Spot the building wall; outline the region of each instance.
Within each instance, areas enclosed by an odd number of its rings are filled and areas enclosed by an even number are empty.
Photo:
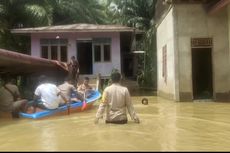
[[[178,46],[179,70],[179,85],[180,101],[192,101],[192,67],[191,44],[191,38],[213,38],[212,61],[213,59],[213,78],[214,98],[218,101],[225,101],[229,99],[229,46],[228,25],[228,21],[227,10],[223,9],[213,15],[208,15],[201,4],[192,4],[192,5],[181,4],[175,6],[175,21],[177,25],[176,30],[177,35],[176,40]]]
[[[228,55],[229,58],[229,62],[228,60],[230,66],[230,5],[227,6],[228,14],[228,29],[229,43],[228,41],[229,45],[229,57]],[[230,87],[230,79],[229,77],[229,82],[228,86]],[[228,67],[229,73],[228,71],[230,77],[230,70]],[[230,88],[229,90],[229,95],[230,93]],[[229,99],[230,99],[230,98],[229,97]]]
[[[158,76],[158,85],[157,83],[158,89],[158,95],[166,98],[176,100],[176,92],[175,86],[176,82],[175,73],[175,47],[174,43],[175,38],[174,31],[173,10],[173,9],[172,8],[162,22],[158,24],[157,31],[157,52]],[[166,44],[167,46],[167,80],[165,83],[165,79],[162,74],[163,72],[163,48]]]
[[[77,40],[87,39],[91,39],[96,37],[98,38],[103,37],[107,37],[112,38],[111,47],[111,62],[101,63],[93,63],[93,74],[96,74],[101,73],[102,76],[109,76],[111,72],[112,69],[115,68],[119,70],[121,70],[121,62],[120,43],[120,33],[77,33],[63,34],[55,33],[53,34],[32,34],[31,37],[31,55],[36,57],[40,57],[40,39],[43,38],[51,38],[55,39],[57,35],[58,36],[64,39],[68,39],[68,58],[69,60],[71,56],[77,56]]]

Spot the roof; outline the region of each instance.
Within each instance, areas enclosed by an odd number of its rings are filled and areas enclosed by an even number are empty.
[[[203,7],[208,14],[213,14],[219,10],[226,6],[230,3],[230,0],[157,0],[157,2],[155,8],[155,16],[156,26],[157,28],[164,19],[168,13],[171,9],[173,7],[176,5],[185,4],[189,5],[198,4],[203,5]]]
[[[11,32],[14,33],[22,34],[35,33],[52,33],[61,32],[65,33],[72,32],[133,32],[134,30],[134,28],[120,25],[105,25],[87,24],[72,24],[70,25],[64,25],[52,26],[38,27],[32,28],[28,28],[12,29]]]
[[[220,0],[218,1],[209,7],[209,13],[210,15],[214,14],[225,7],[230,3],[230,0]]]
[[[43,58],[34,57],[27,55],[3,49],[0,49],[0,74],[8,73],[15,74],[21,74],[36,73],[50,72],[54,72],[67,73],[68,71],[66,64],[58,61],[45,59]]]

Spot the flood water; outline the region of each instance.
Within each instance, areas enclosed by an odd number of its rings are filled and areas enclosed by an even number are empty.
[[[0,119],[0,150],[3,151],[230,151],[230,103],[199,102],[191,103],[178,103],[170,101],[153,96],[146,96],[149,100],[149,105],[143,105],[141,101],[144,96],[132,97],[136,111],[141,119],[141,124],[136,124],[131,121],[126,125],[115,125],[105,124],[101,119],[98,125],[94,125],[94,119],[99,103],[98,101],[93,109],[83,112],[60,116],[54,116],[47,119],[38,120],[26,119],[13,120],[11,119]]]

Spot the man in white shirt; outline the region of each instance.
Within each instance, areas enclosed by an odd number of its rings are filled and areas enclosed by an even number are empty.
[[[119,84],[121,80],[121,74],[118,72],[113,72],[111,75],[111,77],[112,85],[106,87],[103,93],[102,99],[102,103],[99,106],[99,108],[96,114],[95,124],[97,124],[99,120],[99,119],[103,118],[103,115],[106,109],[106,123],[122,124],[126,124],[128,120],[127,119],[127,113],[126,109],[128,110],[129,114],[134,122],[136,123],[140,123],[140,121],[134,110],[134,109],[129,92],[127,88],[122,86]]]
[[[40,78],[40,84],[36,89],[34,93],[34,105],[35,109],[37,107],[44,109],[54,109],[58,108],[60,103],[61,103],[60,99],[57,97],[60,95],[66,104],[68,101],[65,97],[57,87],[56,85],[49,83],[47,77],[43,75]],[[41,102],[42,103],[37,103],[37,102],[40,98]]]

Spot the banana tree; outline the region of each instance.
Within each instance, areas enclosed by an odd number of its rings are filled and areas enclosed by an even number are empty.
[[[108,0],[107,3],[107,9],[108,7],[107,14],[110,16],[111,22],[117,23],[140,29],[145,31],[145,34],[143,38],[139,43],[139,47],[138,48],[144,51],[145,51],[144,58],[140,59],[145,61],[144,62],[145,67],[139,75],[138,78],[140,85],[145,87],[156,88],[156,76],[157,78],[156,72],[157,74],[156,67],[157,69],[156,62],[156,45],[155,26],[154,17],[156,0]]]

